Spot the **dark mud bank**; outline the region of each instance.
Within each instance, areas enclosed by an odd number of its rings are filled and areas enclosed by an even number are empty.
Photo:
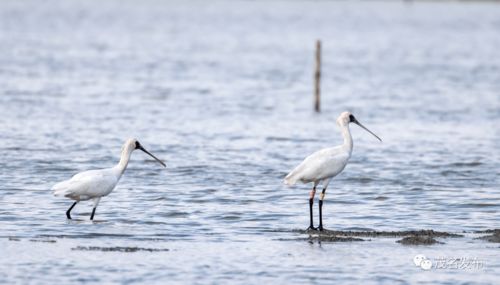
[[[479,231],[475,233],[485,233],[490,235],[483,236],[478,238],[479,239],[494,243],[500,243],[500,229],[491,229],[493,230]]]
[[[375,238],[400,238],[395,242],[404,245],[425,245],[444,244],[443,239],[450,238],[461,238],[465,235],[454,233],[430,230],[393,231],[348,231],[326,230],[321,231],[307,230],[301,230],[300,233],[309,235],[308,240],[310,241],[327,242],[341,242],[364,241],[368,241]],[[491,235],[478,238],[492,242],[500,242],[500,229],[477,232],[478,233],[491,233]]]
[[[141,251],[150,252],[156,252],[169,251],[169,249],[150,248],[134,247],[122,247],[118,246],[114,247],[108,247],[88,246],[78,246],[74,248],[72,248],[72,250],[85,251],[91,251],[112,252],[137,252]]]

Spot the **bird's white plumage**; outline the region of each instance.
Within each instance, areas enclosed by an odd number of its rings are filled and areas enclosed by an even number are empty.
[[[60,182],[53,186],[51,190],[55,196],[62,196],[76,201],[68,210],[66,213],[67,217],[71,220],[70,213],[71,209],[75,206],[78,201],[93,200],[94,202],[94,209],[91,216],[92,221],[97,206],[101,198],[111,193],[119,181],[128,164],[132,152],[136,149],[140,149],[155,159],[165,167],[164,163],[146,150],[140,144],[136,139],[128,139],[122,147],[122,151],[119,163],[114,167],[105,169],[85,171],[74,175],[71,179]]]
[[[318,183],[321,181],[335,176],[344,169],[350,157],[350,152],[342,146],[338,146],[336,147],[326,148],[314,153],[309,156],[285,177],[285,183],[288,185],[294,185],[299,181],[303,183],[315,182]]]
[[[341,173],[350,159],[353,147],[353,142],[349,127],[349,123],[355,123],[373,135],[379,140],[381,139],[365,127],[349,112],[344,112],[337,118],[337,123],[340,127],[344,142],[343,144],[335,147],[327,148],[315,152],[307,157],[284,178],[284,183],[288,185],[293,185],[298,182],[307,183],[313,182],[313,188],[310,193],[309,200],[309,207],[310,225],[308,230],[323,230],[322,213],[323,200],[325,196],[325,193],[331,179]],[[315,228],[313,224],[313,207],[316,188],[319,183],[322,183],[323,188],[319,200],[319,227]]]
[[[334,147],[326,148],[313,153],[307,157],[293,170],[284,178],[284,183],[288,185],[293,185],[299,182],[305,183],[314,182],[315,185],[323,181],[325,189],[331,179],[340,173],[346,166],[351,156],[353,145],[352,139],[349,128],[350,116],[350,112],[343,112],[337,120],[337,123],[340,127],[344,140],[344,144]]]
[[[54,185],[52,189],[55,196],[62,196],[79,201],[83,201],[99,197],[107,196],[115,187],[121,176],[116,169],[112,168],[97,170],[92,170],[79,173],[75,175],[70,179]]]
[[[115,187],[120,179],[128,164],[131,154],[135,148],[137,139],[128,139],[123,146],[119,163],[114,167],[105,169],[84,171],[75,175],[70,179],[59,183],[53,186],[52,190],[55,196],[63,196],[78,201],[83,201],[102,197],[108,195]]]

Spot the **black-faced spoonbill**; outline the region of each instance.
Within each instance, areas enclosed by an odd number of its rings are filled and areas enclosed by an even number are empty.
[[[120,162],[115,167],[99,170],[94,170],[86,171],[76,174],[70,179],[59,183],[52,187],[52,190],[55,196],[63,196],[75,201],[66,213],[67,218],[71,219],[70,212],[79,201],[93,200],[94,204],[90,220],[93,220],[96,208],[101,198],[110,194],[117,184],[126,168],[128,164],[131,154],[134,150],[139,149],[152,157],[162,165],[165,167],[167,166],[159,159],[149,152],[135,139],[128,139],[122,147]]]
[[[349,127],[349,123],[355,123],[370,133],[381,141],[381,139],[365,127],[349,112],[343,112],[338,118],[336,122],[340,127],[344,142],[343,144],[335,147],[327,148],[317,151],[309,156],[284,178],[284,183],[288,185],[293,185],[298,181],[305,183],[313,182],[313,188],[310,193],[309,201],[310,217],[310,225],[308,230],[317,230],[313,226],[313,203],[317,185],[321,182],[324,186],[319,201],[319,225],[318,230],[323,231],[322,214],[322,209],[323,201],[327,187],[331,179],[343,171],[351,156],[353,146],[353,142]]]

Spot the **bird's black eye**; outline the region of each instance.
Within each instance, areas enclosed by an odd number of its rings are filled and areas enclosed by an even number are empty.
[[[139,142],[137,140],[135,144],[135,149],[139,149],[141,146]]]
[[[354,122],[356,120],[354,116],[351,114],[349,116],[350,122]]]

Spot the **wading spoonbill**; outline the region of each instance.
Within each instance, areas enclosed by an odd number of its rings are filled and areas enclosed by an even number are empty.
[[[93,200],[94,204],[90,220],[93,220],[97,206],[101,198],[111,193],[119,181],[127,166],[132,152],[137,149],[141,150],[152,157],[162,165],[165,167],[167,166],[159,159],[149,152],[135,139],[128,139],[123,146],[119,163],[114,167],[105,169],[85,171],[74,175],[71,179],[63,181],[53,186],[51,190],[55,196],[63,196],[75,201],[66,213],[67,218],[71,219],[70,212],[79,201]]]
[[[343,112],[338,118],[336,122],[340,127],[344,142],[342,145],[323,149],[316,152],[307,157],[293,170],[284,178],[284,183],[288,185],[293,185],[299,181],[303,183],[308,183],[313,182],[313,188],[310,193],[309,201],[310,217],[310,225],[308,230],[316,230],[313,225],[313,203],[317,185],[322,182],[323,188],[319,201],[319,225],[318,230],[323,231],[322,212],[323,201],[327,187],[331,179],[343,171],[351,156],[353,146],[353,142],[349,127],[349,123],[354,123],[367,131],[381,141],[379,137],[365,127],[349,112]]]

